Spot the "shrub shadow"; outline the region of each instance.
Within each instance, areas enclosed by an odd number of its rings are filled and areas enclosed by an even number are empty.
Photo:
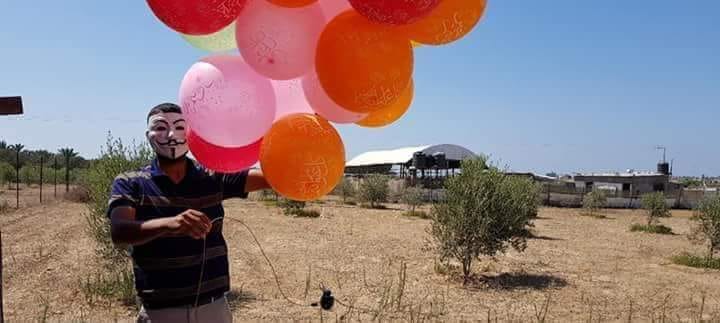
[[[540,290],[565,287],[569,284],[565,279],[551,275],[541,274],[515,273],[502,273],[502,274],[495,276],[482,275],[482,276],[473,277],[467,286],[478,288],[484,287],[499,290],[514,290],[525,289]]]
[[[525,230],[522,234],[525,238],[533,240],[537,240],[556,241],[564,241],[564,239],[551,237],[541,235],[537,235],[534,231],[535,230]]]
[[[537,235],[532,234],[526,238],[534,240],[557,241],[563,241],[566,239],[550,237],[547,236]]]
[[[241,290],[233,289],[227,294],[227,299],[230,307],[232,311],[239,310],[237,309],[247,308],[250,303],[257,301],[257,297],[252,293],[248,291],[240,289]]]

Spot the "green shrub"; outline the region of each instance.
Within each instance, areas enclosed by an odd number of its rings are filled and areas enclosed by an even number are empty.
[[[136,170],[148,164],[153,156],[152,151],[145,145],[125,146],[120,139],[115,139],[108,133],[106,144],[102,149],[100,157],[86,171],[80,180],[78,189],[68,192],[69,199],[76,195],[79,200],[86,200],[89,210],[85,217],[87,225],[86,230],[95,242],[95,254],[99,257],[104,268],[100,270],[101,274],[90,276],[80,282],[81,289],[87,297],[91,299],[95,297],[116,299],[132,306],[135,302],[135,294],[133,278],[127,250],[113,244],[110,233],[110,226],[107,215],[108,200],[110,195],[111,184],[116,177],[124,172]],[[58,172],[58,179],[65,177],[65,172]],[[72,155],[71,152],[65,151],[66,154]]]
[[[106,299],[115,299],[119,300],[128,306],[135,305],[136,301],[134,283],[132,271],[127,267],[119,267],[121,268],[108,271],[99,271],[95,274],[86,276],[86,278],[81,279],[79,285],[88,302],[91,303],[97,298]]]
[[[32,165],[24,165],[20,170],[20,178],[21,182],[29,186],[33,184],[38,184],[40,180],[39,173],[39,167]]]
[[[267,190],[261,190],[259,193],[261,202],[262,201],[271,201],[276,202],[280,199],[279,198],[278,194],[274,191],[270,189],[265,189]]]
[[[136,170],[148,164],[153,156],[152,151],[145,145],[125,146],[121,140],[108,135],[106,146],[101,150],[101,155],[88,170],[81,182],[81,186],[87,190],[89,197],[88,205],[89,209],[86,218],[89,233],[96,243],[95,251],[110,269],[128,265],[127,251],[115,245],[112,241],[110,233],[110,226],[107,215],[108,200],[110,195],[111,184],[116,176],[128,171]]]
[[[361,183],[359,189],[359,197],[362,202],[369,203],[370,208],[381,208],[383,202],[387,202],[389,194],[389,177],[384,175],[374,174],[365,178]]]
[[[652,193],[643,195],[642,200],[642,206],[646,211],[647,219],[647,225],[650,226],[654,225],[658,223],[660,217],[669,217],[671,214],[670,209],[666,203],[665,196],[663,192],[656,192]]]
[[[487,165],[485,157],[463,161],[461,174],[447,180],[445,184],[446,198],[434,206],[432,213],[432,222],[430,231],[437,245],[441,260],[445,261],[454,258],[462,264],[463,273],[466,284],[471,274],[472,262],[482,256],[494,257],[497,253],[503,253],[510,246],[519,251],[524,251],[527,245],[526,232],[532,226],[531,219],[537,215],[539,188],[530,179],[505,175],[501,170]]]
[[[400,196],[401,201],[410,207],[410,213],[415,213],[417,207],[422,206],[425,196],[424,192],[421,188],[417,187],[406,187],[401,191]]]
[[[277,206],[281,208],[286,215],[292,214],[295,210],[302,210],[306,206],[306,202],[300,201],[296,201],[284,198],[283,198],[278,201]]]
[[[301,201],[296,201],[288,199],[283,198],[277,202],[277,206],[280,207],[285,215],[299,217],[306,217],[315,218],[320,216],[320,212],[313,210],[306,210],[305,207],[308,203]]]
[[[607,198],[606,193],[600,190],[596,189],[586,194],[583,200],[583,204],[584,214],[590,216],[600,217],[600,210],[606,207],[607,202]]]
[[[0,162],[0,185],[8,183],[12,183],[16,181],[15,167],[12,165],[8,163],[4,162]]]
[[[692,240],[699,244],[706,244],[708,248],[707,253],[707,258],[712,258],[720,249],[720,196],[716,196],[711,198],[703,200],[700,204],[692,218],[696,223],[696,224],[691,235]]]
[[[91,199],[89,190],[84,186],[80,186],[74,187],[68,192],[64,193],[63,198],[66,200],[77,203],[89,203],[92,201]]]
[[[348,203],[348,199],[353,198],[357,195],[357,190],[352,180],[347,178],[343,178],[343,179],[337,188],[337,193],[342,197],[343,203]]]
[[[641,232],[659,234],[672,234],[672,229],[669,227],[663,225],[655,224],[649,225],[637,224],[633,224],[630,229],[631,232]]]
[[[716,259],[704,256],[698,256],[687,253],[683,253],[672,258],[673,263],[677,264],[691,267],[700,268],[715,269],[720,270],[720,259]]]
[[[403,213],[406,216],[411,217],[415,217],[423,219],[431,219],[431,215],[426,212],[422,211],[408,211]]]

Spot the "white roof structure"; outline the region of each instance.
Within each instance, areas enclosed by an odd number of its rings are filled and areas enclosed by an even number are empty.
[[[461,146],[449,144],[442,144],[440,145],[429,145],[412,147],[408,147],[391,150],[365,152],[357,156],[346,163],[346,167],[357,167],[379,165],[394,165],[408,163],[413,157],[414,153],[421,152],[426,155],[431,155],[440,152],[445,153],[447,160],[462,160],[476,156],[473,152]]]

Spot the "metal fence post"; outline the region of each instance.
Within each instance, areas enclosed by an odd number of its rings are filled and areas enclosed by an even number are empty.
[[[20,209],[19,208],[19,193],[20,189],[19,188],[20,178],[19,174],[20,170],[20,149],[16,149],[16,208]]]
[[[57,198],[57,155],[55,155],[54,158],[54,167],[53,165],[54,171],[54,198]]]
[[[43,201],[43,164],[44,160],[42,154],[40,157],[40,201],[41,205]]]
[[[3,276],[2,245],[2,235],[0,230],[0,323],[4,323],[4,309],[3,304],[4,300],[3,295]]]

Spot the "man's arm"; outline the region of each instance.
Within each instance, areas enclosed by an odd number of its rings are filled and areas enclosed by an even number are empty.
[[[263,174],[261,170],[257,169],[249,170],[246,181],[245,186],[245,192],[249,193],[260,190],[269,189],[270,187]]]
[[[193,210],[188,210],[174,217],[163,218],[146,221],[136,221],[136,208],[124,206],[113,208],[110,216],[111,222],[111,232],[112,240],[115,244],[124,245],[141,245],[163,236],[183,236],[188,235],[196,239],[202,239],[208,234],[211,228],[210,222],[206,215],[201,212]]]

